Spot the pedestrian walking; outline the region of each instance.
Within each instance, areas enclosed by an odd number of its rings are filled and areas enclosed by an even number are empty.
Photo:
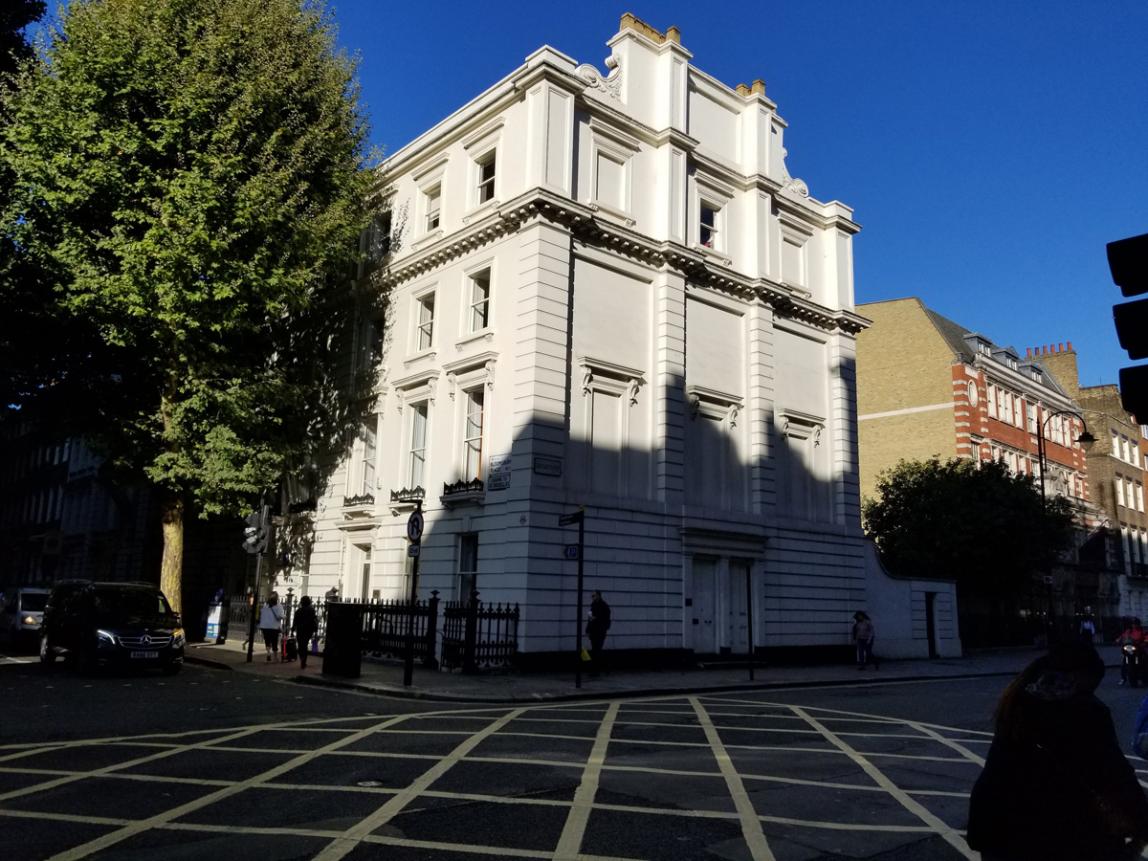
[[[858,610],[854,615],[854,624],[852,630],[852,637],[856,645],[857,670],[862,670],[871,662],[875,670],[879,668],[879,664],[873,653],[873,647],[875,639],[875,627],[867,613]]]
[[[611,610],[600,591],[593,591],[586,632],[590,640],[591,646],[591,675],[599,675],[604,669],[604,644],[606,636],[611,624]]]
[[[298,640],[298,650],[301,669],[306,669],[311,640],[317,631],[317,616],[310,596],[304,595],[300,600],[300,604],[294,615],[292,623],[292,629]]]
[[[280,659],[278,649],[284,613],[282,605],[280,605],[277,592],[272,591],[260,612],[259,626],[263,636],[266,652],[266,662]]]
[[[1080,641],[1090,645],[1095,643],[1096,627],[1095,622],[1091,614],[1091,609],[1086,607],[1082,618],[1080,622],[1079,635]]]
[[[1109,709],[1093,694],[1104,673],[1104,665],[1093,646],[1077,642],[1058,645],[1028,666],[1006,689],[997,708],[995,732],[984,769],[974,786],[970,800],[967,840],[970,847],[981,852],[983,861],[1016,861],[1038,858],[1042,861],[1113,861],[1136,858],[1148,841],[1148,800],[1118,742]]]

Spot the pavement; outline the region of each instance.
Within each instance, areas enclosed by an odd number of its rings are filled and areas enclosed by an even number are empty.
[[[311,656],[304,671],[298,663],[266,662],[262,644],[258,644],[250,664],[241,643],[232,640],[224,644],[191,644],[184,655],[189,662],[307,684],[355,690],[372,694],[451,702],[524,703],[733,691],[744,691],[988,677],[1014,675],[1043,651],[1034,647],[986,651],[958,658],[883,660],[880,669],[857,670],[853,665],[802,666],[755,666],[752,680],[747,666],[612,672],[598,677],[583,676],[581,688],[576,688],[573,673],[490,673],[471,675],[415,667],[412,686],[404,687],[402,663],[377,661],[364,658],[360,677],[354,680],[322,674],[322,656]],[[1113,646],[1098,647],[1107,667],[1120,667],[1120,649]]]

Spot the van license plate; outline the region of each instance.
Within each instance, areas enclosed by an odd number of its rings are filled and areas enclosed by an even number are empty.
[[[130,653],[132,659],[157,659],[159,655],[158,651],[134,651]]]

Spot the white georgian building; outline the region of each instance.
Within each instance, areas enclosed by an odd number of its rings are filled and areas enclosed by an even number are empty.
[[[675,27],[664,34],[627,14],[608,45],[607,74],[544,46],[502,80],[390,157],[380,169],[391,202],[393,256],[376,282],[390,293],[376,409],[320,503],[306,590],[318,596],[332,586],[350,598],[405,597],[411,581],[405,526],[415,498],[421,496],[426,522],[418,593],[456,599],[476,586],[483,600],[521,604],[520,649],[537,652],[573,649],[576,562],[563,557],[577,530],[558,526],[558,517],[586,506],[585,592],[600,588],[614,609],[609,648],[745,652],[747,591],[752,597],[753,639],[761,648],[848,644],[853,611],[867,606],[877,622],[885,653],[928,653],[924,608],[928,602],[939,653],[959,652],[951,584],[889,580],[876,569],[859,524],[854,339],[867,322],[854,312],[851,239],[859,228],[845,204],[819,202],[785,169],[784,121],[760,81],[731,88],[694,67]]]

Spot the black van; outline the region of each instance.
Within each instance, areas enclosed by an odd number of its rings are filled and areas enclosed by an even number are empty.
[[[44,612],[40,641],[40,662],[47,668],[60,656],[70,657],[79,670],[87,671],[106,666],[135,667],[158,667],[170,675],[179,672],[183,662],[185,639],[179,616],[171,608],[162,592],[153,585],[147,584],[71,580],[58,583],[53,589]]]

